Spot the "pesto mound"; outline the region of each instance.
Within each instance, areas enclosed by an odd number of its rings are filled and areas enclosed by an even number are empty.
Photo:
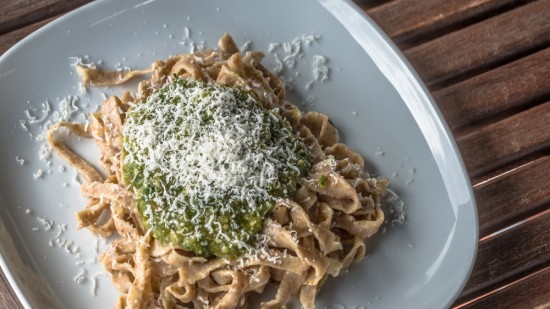
[[[131,186],[136,196],[136,203],[145,225],[157,239],[205,257],[215,256],[230,259],[238,257],[254,246],[255,237],[262,228],[264,218],[278,198],[293,196],[299,178],[304,176],[311,167],[309,153],[301,138],[295,135],[286,121],[276,113],[265,109],[248,93],[235,88],[188,79],[176,78],[129,111],[124,125],[123,136],[122,167],[124,182]]]

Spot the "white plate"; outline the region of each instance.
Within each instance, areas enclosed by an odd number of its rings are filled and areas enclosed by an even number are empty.
[[[94,60],[103,60],[102,67],[113,68],[118,65],[145,68],[154,60],[190,50],[190,41],[213,47],[224,32],[230,32],[240,46],[249,40],[251,48],[267,51],[271,42],[289,42],[298,37],[302,55],[293,66],[288,62],[282,73],[294,79],[295,89],[289,96],[296,104],[328,114],[346,142],[362,153],[377,174],[389,177],[392,189],[398,192],[407,205],[406,224],[393,228],[389,225],[368,244],[369,256],[341,278],[330,279],[319,294],[317,304],[319,308],[439,308],[449,306],[465,284],[475,258],[478,229],[475,203],[469,181],[455,143],[433,100],[422,83],[401,54],[376,25],[351,3],[334,0],[306,1],[178,1],[97,1],[60,18],[17,44],[0,58],[0,165],[3,175],[0,179],[0,241],[1,265],[21,301],[26,307],[47,308],[106,308],[111,306],[117,294],[107,277],[98,274],[103,270],[93,259],[97,256],[95,238],[87,231],[76,231],[73,213],[84,206],[72,169],[61,171],[62,162],[54,155],[49,159],[39,160],[40,143],[35,140],[45,122],[52,118],[60,99],[79,92],[78,81],[69,57],[90,55]],[[120,95],[121,88],[113,87],[109,89],[93,89],[79,96],[77,104],[82,109],[74,113],[73,120],[82,121],[82,112],[95,109],[102,100],[101,92]],[[325,82],[316,82],[306,89],[308,82],[313,80],[312,61],[314,55],[326,56],[331,78]],[[292,53],[281,46],[266,55],[265,63],[272,68],[276,68],[275,53],[282,59]],[[97,152],[91,143],[76,141],[78,151],[89,157],[97,157]],[[28,116],[41,118],[42,103],[48,99],[51,109],[44,122],[31,124]],[[321,37],[308,45],[302,34],[317,34]],[[67,224],[67,230],[56,240],[58,224]],[[81,284],[75,281],[81,269],[85,270]],[[64,249],[61,238],[73,242]],[[21,126],[20,120],[26,120],[27,132]],[[186,39],[185,26],[190,30],[190,39]],[[96,297],[91,293],[97,280]],[[36,179],[40,169],[45,173]],[[26,161],[21,167],[17,159]],[[106,246],[100,242],[99,251]]]

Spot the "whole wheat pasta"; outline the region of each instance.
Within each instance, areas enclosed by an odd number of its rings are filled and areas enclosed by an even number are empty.
[[[117,73],[93,68],[78,68],[85,85],[107,85],[118,84],[138,75],[151,74],[150,78],[140,83],[137,94],[125,93],[121,98],[114,96],[105,100],[98,112],[90,115],[91,124],[59,123],[50,129],[48,139],[53,149],[86,179],[80,190],[89,201],[85,208],[76,214],[78,227],[88,229],[97,236],[105,237],[115,234],[119,235],[101,255],[100,260],[111,275],[113,283],[121,293],[115,305],[116,308],[245,308],[252,293],[262,293],[269,282],[277,284],[277,292],[272,300],[262,303],[262,308],[280,308],[296,297],[304,308],[313,308],[315,297],[328,276],[337,277],[353,263],[361,260],[367,251],[363,240],[375,234],[384,220],[384,214],[380,208],[380,201],[388,181],[382,178],[372,178],[365,170],[363,157],[346,145],[339,142],[339,136],[326,115],[315,112],[302,112],[285,98],[285,85],[260,63],[264,55],[260,52],[248,52],[242,56],[229,34],[225,34],[219,41],[217,50],[206,49],[195,53],[178,55],[154,63],[150,70]],[[313,166],[307,175],[299,180],[293,197],[278,199],[266,217],[254,248],[238,258],[230,259],[215,257],[206,258],[158,240],[144,224],[136,205],[135,193],[123,181],[121,153],[123,146],[123,130],[127,113],[176,76],[248,90],[266,109],[275,110],[290,124],[293,131],[302,138],[310,153]],[[101,173],[55,137],[55,131],[64,128],[77,135],[94,139],[101,151]]]

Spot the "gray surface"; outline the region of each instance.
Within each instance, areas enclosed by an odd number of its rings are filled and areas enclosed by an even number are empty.
[[[327,113],[347,143],[364,155],[375,173],[390,178],[392,188],[407,203],[407,219],[404,225],[394,228],[390,226],[368,242],[369,257],[341,278],[328,280],[318,297],[318,308],[360,308],[367,305],[371,308],[437,308],[449,306],[465,283],[475,256],[478,227],[473,195],[457,149],[433,101],[403,58],[374,25],[348,3],[334,0],[310,1],[126,1],[98,1],[63,17],[25,39],[0,58],[0,163],[5,176],[0,181],[3,218],[10,221],[0,238],[1,264],[23,303],[37,307],[42,303],[36,289],[28,284],[29,272],[13,264],[20,259],[34,269],[30,276],[46,277],[57,297],[69,308],[102,308],[111,306],[117,294],[106,277],[98,277],[97,297],[91,296],[92,280],[89,276],[103,269],[97,264],[74,265],[95,256],[94,238],[88,231],[76,231],[73,214],[85,204],[73,179],[74,171],[59,172],[60,161],[53,155],[51,168],[37,158],[41,142],[33,141],[21,127],[19,121],[26,118],[25,110],[48,99],[54,108],[58,98],[78,93],[78,79],[70,65],[69,57],[89,55],[96,60],[103,59],[103,67],[113,68],[119,63],[133,67],[146,68],[152,61],[189,50],[189,45],[181,46],[185,27],[189,27],[194,42],[205,40],[207,47],[215,47],[218,37],[225,32],[231,33],[239,45],[251,40],[253,49],[267,50],[269,42],[286,42],[307,33],[321,34],[322,38],[310,46],[302,44],[304,55],[294,68],[287,68],[282,74],[296,79],[296,90],[290,93],[291,100],[298,104],[314,97],[315,101],[302,107]],[[38,215],[59,224],[69,224],[64,236],[79,245],[82,258],[47,244],[56,234],[55,225],[49,232],[37,219]],[[329,82],[315,83],[309,91],[304,87],[312,78],[311,58],[315,55],[327,56],[331,70]],[[100,93],[121,94],[119,87],[93,89],[81,96],[78,104],[92,110],[102,101]],[[77,151],[91,159],[98,157],[92,144],[74,140]],[[87,270],[88,280],[78,285],[73,279],[81,267]],[[39,169],[52,170],[52,174],[34,181],[33,174]],[[7,245],[10,234],[22,257]],[[275,64],[273,54],[268,54],[264,62],[272,68]],[[40,132],[39,125],[28,125],[35,137]],[[16,161],[16,155],[26,160],[22,167]]]

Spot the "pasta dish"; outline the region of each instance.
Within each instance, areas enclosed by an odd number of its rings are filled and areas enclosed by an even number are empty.
[[[114,308],[245,308],[254,293],[262,294],[269,284],[277,286],[273,299],[261,303],[261,308],[281,308],[297,297],[303,308],[314,308],[315,298],[327,278],[340,276],[354,263],[362,260],[366,252],[365,239],[376,233],[385,219],[379,202],[386,189],[387,179],[370,177],[365,170],[364,158],[339,140],[339,136],[326,115],[316,112],[302,112],[285,98],[285,84],[261,64],[264,53],[252,50],[242,55],[231,37],[226,33],[219,41],[217,50],[206,49],[157,61],[147,70],[125,71],[105,71],[92,67],[78,67],[78,72],[85,86],[105,86],[123,83],[137,75],[151,75],[140,83],[135,94],[129,92],[105,99],[98,112],[89,115],[90,124],[61,122],[51,127],[47,139],[57,154],[72,165],[85,179],[80,191],[89,202],[76,216],[78,227],[87,229],[99,237],[118,236],[100,256],[100,261],[111,275],[112,282],[121,293]],[[82,137],[93,138],[101,151],[101,172],[55,137],[60,128]]]

